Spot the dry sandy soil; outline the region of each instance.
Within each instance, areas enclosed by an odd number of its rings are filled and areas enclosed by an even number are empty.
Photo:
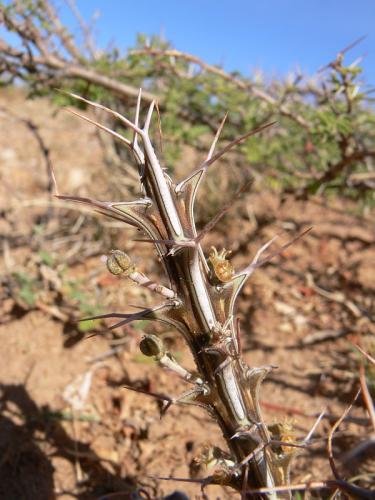
[[[126,311],[130,304],[150,305],[158,300],[125,280],[109,276],[102,256],[112,248],[120,248],[132,254],[139,268],[155,279],[161,271],[151,249],[133,241],[133,231],[50,199],[46,161],[37,139],[43,139],[63,193],[108,197],[110,169],[105,166],[103,148],[95,129],[51,105],[47,99],[26,100],[21,91],[2,90],[0,94],[0,237],[2,242],[0,308],[0,499],[12,500],[161,498],[179,489],[190,498],[202,498],[199,484],[157,480],[156,476],[200,479],[211,472],[196,462],[206,447],[226,447],[217,427],[201,409],[173,406],[161,420],[159,400],[125,389],[124,385],[174,396],[186,389],[184,383],[139,353],[138,342],[143,331],[153,331],[145,322],[87,339],[77,324],[77,318],[97,312]],[[261,244],[280,231],[283,242],[304,228],[313,225],[313,231],[259,271],[245,289],[240,302],[244,356],[249,365],[273,364],[279,367],[264,383],[262,397],[265,419],[271,424],[290,419],[294,439],[305,436],[319,412],[326,408],[326,417],[318,428],[312,446],[296,458],[291,481],[297,482],[332,478],[325,447],[329,427],[341,415],[358,388],[359,368],[364,359],[353,346],[353,341],[374,354],[375,276],[374,227],[369,213],[366,218],[355,215],[357,207],[315,199],[305,203],[288,199],[281,203],[276,194],[253,192],[238,208],[226,216],[204,243],[206,251],[213,245],[233,249],[232,261],[236,269],[248,261]],[[368,487],[375,478],[374,448],[356,452],[357,444],[366,442],[373,430],[361,397],[341,427],[333,444],[339,472],[348,479],[360,475],[361,484]],[[177,333],[159,329],[182,364],[192,367],[192,361]],[[210,485],[206,490],[209,499],[239,498],[236,492]],[[365,365],[370,390],[375,388],[375,372]],[[313,498],[330,498],[332,492],[315,492]],[[184,158],[184,168],[191,168],[194,158]],[[103,323],[93,331],[103,331]]]

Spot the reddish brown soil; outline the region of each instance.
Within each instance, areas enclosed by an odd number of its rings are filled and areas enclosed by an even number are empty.
[[[199,485],[159,480],[152,476],[191,478],[205,477],[211,471],[194,467],[194,460],[208,446],[226,447],[217,427],[201,409],[173,406],[160,421],[160,401],[124,388],[124,384],[168,395],[177,395],[186,389],[185,384],[138,353],[138,342],[142,331],[131,326],[116,335],[117,340],[127,332],[128,343],[114,356],[101,357],[114,346],[112,333],[85,340],[76,323],[86,306],[99,307],[102,312],[127,310],[130,304],[150,305],[158,300],[127,281],[109,277],[101,256],[115,246],[131,253],[139,267],[155,279],[161,271],[151,249],[131,241],[135,233],[130,229],[119,230],[118,224],[91,217],[86,211],[74,212],[54,200],[54,209],[48,209],[48,178],[44,158],[33,133],[19,118],[32,120],[50,152],[61,192],[106,198],[108,171],[103,166],[103,153],[96,132],[86,124],[50,105],[46,99],[26,100],[20,91],[3,91],[0,95],[0,186],[1,206],[0,233],[2,240],[1,274],[0,455],[0,499],[12,500],[127,498],[140,487],[140,498],[159,498],[178,489],[192,498],[202,498]],[[238,269],[248,261],[260,245],[279,232],[281,242],[312,225],[314,230],[256,273],[243,292],[239,308],[244,356],[250,366],[269,364],[278,366],[262,387],[265,418],[271,424],[292,419],[294,439],[304,436],[324,407],[329,415],[318,428],[313,446],[296,459],[291,481],[297,482],[332,478],[326,450],[326,438],[331,422],[343,412],[358,387],[359,367],[364,358],[354,349],[352,342],[360,343],[365,350],[374,353],[375,275],[374,228],[370,219],[349,214],[359,207],[332,201],[329,207],[320,199],[303,202],[287,199],[282,205],[277,195],[265,192],[251,194],[241,206],[228,215],[203,244],[207,251],[211,245],[233,249],[233,265]],[[362,484],[368,486],[375,475],[374,454],[357,454],[349,460],[346,454],[368,438],[371,428],[365,406],[360,400],[349,415],[358,419],[341,425],[333,448],[342,477],[362,476]],[[187,368],[194,365],[176,332],[162,330],[173,351]],[[21,271],[36,280],[32,304],[27,303],[26,291],[13,276]],[[223,488],[210,486],[205,490],[210,499],[239,498],[237,494]],[[68,397],[67,390],[82,389],[83,376],[88,383],[86,396]],[[72,281],[84,289],[85,297],[72,296],[69,286]],[[375,387],[375,373],[367,367],[368,385]],[[183,168],[190,168],[195,157],[190,155]],[[54,258],[52,263],[43,259],[43,251]],[[329,498],[329,493],[316,493],[316,498]],[[200,197],[200,206],[204,208],[205,196]]]

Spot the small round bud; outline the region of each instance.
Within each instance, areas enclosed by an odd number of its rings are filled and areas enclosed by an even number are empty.
[[[141,351],[144,355],[149,357],[158,356],[164,353],[164,347],[163,343],[157,336],[150,334],[143,336],[140,342],[139,346]]]
[[[112,250],[110,254],[107,259],[107,267],[110,272],[115,275],[126,273],[127,276],[134,271],[134,267],[130,258],[126,253],[119,250]]]
[[[114,256],[113,255],[109,255],[111,256],[108,256],[106,264],[109,271],[111,273],[114,275],[118,275],[123,273],[124,272],[123,270],[118,264]]]

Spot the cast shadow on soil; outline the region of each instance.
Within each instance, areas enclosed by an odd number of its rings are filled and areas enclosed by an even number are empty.
[[[86,479],[79,494],[66,493],[80,500],[89,500],[101,497],[112,492],[129,491],[129,495],[127,494],[116,496],[119,500],[131,499],[130,491],[136,491],[136,485],[129,479],[121,479],[119,470],[114,466],[115,474],[111,474],[108,470],[104,468],[99,458],[88,444],[73,440],[66,432],[58,419],[52,417],[54,411],[48,406],[38,407],[28,393],[24,385],[10,385],[0,384],[0,499],[13,500],[52,500],[56,498],[53,476],[54,469],[48,455],[41,449],[46,449],[51,456],[63,458],[73,464],[75,463],[74,450],[77,450],[80,456],[80,465]],[[6,417],[3,410],[7,410]]]

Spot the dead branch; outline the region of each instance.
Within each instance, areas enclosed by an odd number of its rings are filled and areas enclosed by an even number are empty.
[[[10,31],[17,34],[23,45],[23,49],[16,48],[4,40],[0,38],[0,69],[11,76],[11,80],[17,77],[35,84],[52,85],[57,85],[65,79],[82,79],[92,84],[100,85],[122,98],[136,98],[139,90],[132,86],[100,73],[89,67],[91,62],[84,57],[74,43],[73,37],[61,23],[52,6],[48,1],[39,0],[35,16],[28,15],[26,8],[18,5],[16,11],[10,12],[4,7],[0,7],[0,21]],[[147,102],[153,101],[156,97],[146,90],[143,94],[143,99]],[[39,16],[43,21],[43,29],[36,24]]]

